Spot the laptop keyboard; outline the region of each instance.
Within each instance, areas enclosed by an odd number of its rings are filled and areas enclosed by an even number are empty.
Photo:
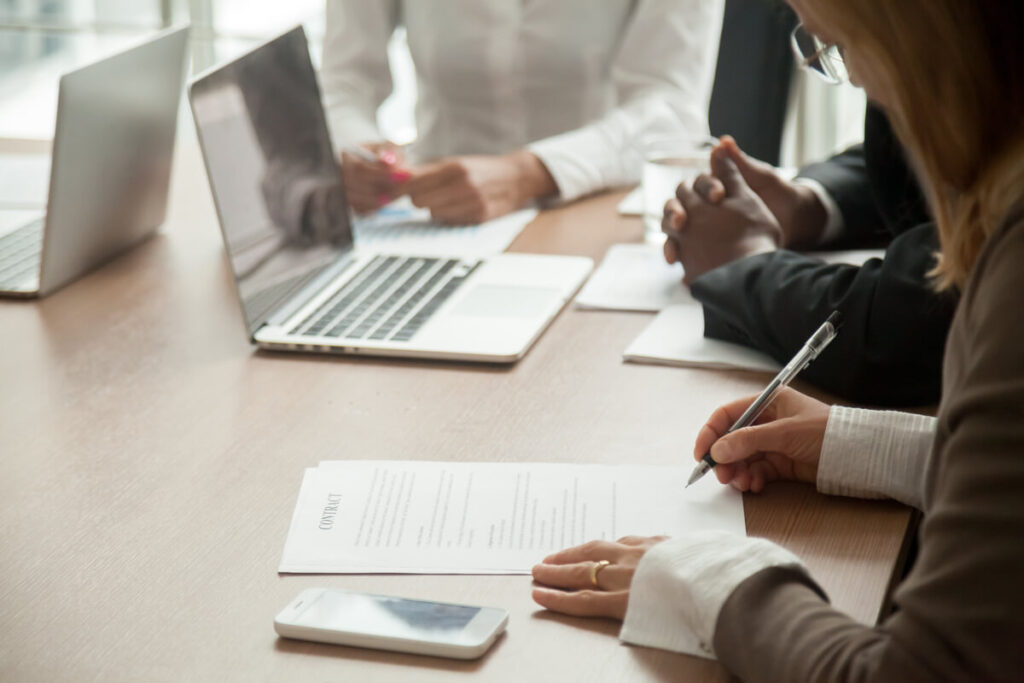
[[[27,280],[38,276],[40,261],[44,219],[40,218],[0,237],[0,289],[12,289],[25,284]]]
[[[456,259],[379,256],[373,259],[316,310],[291,329],[290,333],[302,336],[329,337],[341,339],[404,342],[410,341],[416,333],[471,274],[480,262],[464,262]]]

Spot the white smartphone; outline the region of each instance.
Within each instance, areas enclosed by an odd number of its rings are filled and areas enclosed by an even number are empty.
[[[473,659],[482,656],[506,627],[508,614],[504,609],[424,601],[404,598],[351,592],[337,589],[313,588],[303,591],[275,617],[275,630],[282,637],[353,646],[461,659]]]

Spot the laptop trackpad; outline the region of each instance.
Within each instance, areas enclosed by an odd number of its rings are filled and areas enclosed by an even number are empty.
[[[556,289],[548,288],[492,285],[481,284],[476,286],[452,308],[451,314],[478,317],[508,317],[529,318],[541,316],[550,308],[552,301],[559,294]]]

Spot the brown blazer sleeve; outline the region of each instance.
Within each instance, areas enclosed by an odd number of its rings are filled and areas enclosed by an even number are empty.
[[[939,412],[936,439],[926,473],[925,519],[920,532],[920,554],[912,571],[895,594],[896,613],[874,628],[861,625],[826,604],[810,581],[789,570],[767,569],[747,579],[732,593],[718,616],[714,646],[720,661],[746,681],[1024,681],[1024,318],[1019,297],[1024,287],[1024,219],[1006,222],[989,240],[969,282],[953,322],[945,358],[943,397]]]

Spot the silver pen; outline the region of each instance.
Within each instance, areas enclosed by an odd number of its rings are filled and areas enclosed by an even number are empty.
[[[786,386],[820,354],[836,336],[842,321],[842,314],[835,310],[817,330],[787,365],[782,369],[757,398],[744,412],[723,436],[753,424],[782,388]],[[700,479],[717,464],[712,458],[709,450],[693,470],[686,485],[688,487]]]

